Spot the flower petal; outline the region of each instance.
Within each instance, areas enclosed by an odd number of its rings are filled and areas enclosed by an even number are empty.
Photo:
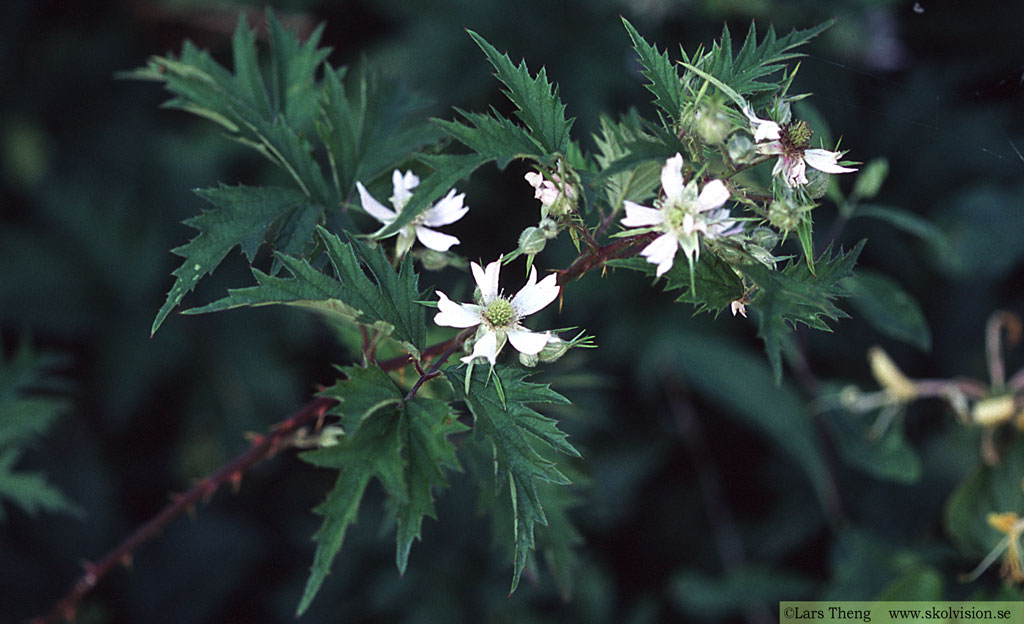
[[[774,141],[780,139],[781,127],[776,122],[769,120],[763,120],[757,117],[754,113],[752,108],[748,105],[743,107],[743,112],[753,128],[754,138],[756,144],[766,139]]]
[[[416,238],[426,247],[435,251],[442,252],[447,252],[452,246],[460,244],[460,240],[456,237],[436,231],[421,225],[415,226]]]
[[[678,240],[672,233],[666,233],[656,239],[641,251],[641,255],[647,258],[649,262],[658,265],[656,273],[659,277],[669,270],[673,263],[676,252],[679,246]]]
[[[804,151],[804,159],[808,165],[824,172],[833,174],[855,172],[856,168],[843,167],[837,164],[838,158],[842,155],[838,152],[834,152],[822,149],[808,149]]]
[[[557,283],[557,275],[552,273],[539,282],[536,281],[536,267],[531,267],[531,275],[527,283],[515,296],[511,302],[513,308],[518,318],[526,317],[544,308],[559,296],[560,288]]]
[[[459,220],[468,212],[469,208],[463,205],[465,195],[464,193],[456,195],[456,189],[451,189],[447,195],[424,213],[423,214],[422,224],[431,227],[436,227],[453,223]]]
[[[393,205],[400,210],[408,201],[412,194],[412,190],[419,184],[420,180],[411,170],[402,175],[400,171],[397,169],[393,171],[392,179],[393,185],[393,194],[390,199]]]
[[[451,301],[442,291],[435,291],[438,297],[438,312],[434,318],[435,324],[448,327],[465,328],[481,324],[481,310],[478,306],[471,304],[462,304]]]
[[[396,219],[397,214],[383,205],[370,195],[366,188],[362,184],[361,182],[357,182],[357,189],[358,189],[363,210],[382,223],[388,224]]]
[[[476,284],[480,291],[482,300],[485,305],[489,305],[498,294],[498,285],[501,259],[500,256],[498,260],[487,265],[486,269],[482,269],[477,263],[471,263],[471,268]]]
[[[720,207],[729,199],[731,195],[727,187],[721,180],[715,179],[707,183],[701,191],[698,200],[698,210],[703,211]]]
[[[474,359],[480,357],[486,357],[493,367],[496,361],[496,357],[500,349],[499,347],[496,333],[492,331],[487,331],[475,342],[473,352],[469,355],[460,359],[465,363],[468,363]]]
[[[621,224],[627,227],[640,227],[651,226],[661,224],[664,220],[664,214],[659,210],[643,206],[628,200],[624,202],[626,217],[621,220]]]
[[[666,196],[666,203],[670,204],[679,200],[682,196],[684,185],[684,181],[682,173],[683,159],[680,153],[667,160],[661,171],[661,177],[662,187]]]
[[[524,329],[509,329],[507,333],[508,340],[517,351],[529,355],[536,355],[546,346],[550,337],[550,332],[539,333]]]

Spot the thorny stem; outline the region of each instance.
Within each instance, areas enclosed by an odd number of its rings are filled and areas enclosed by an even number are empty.
[[[254,465],[288,447],[294,437],[308,427],[320,427],[326,412],[338,402],[329,397],[317,397],[282,422],[274,426],[269,434],[255,436],[249,449],[183,494],[174,496],[173,501],[95,563],[84,563],[85,571],[49,612],[32,620],[29,624],[48,624],[73,620],[80,602],[116,565],[129,563],[135,551],[155,536],[174,519],[195,507],[197,503],[208,501],[221,486],[230,482],[236,487],[240,484],[243,474]],[[382,370],[389,371],[398,370],[412,363],[420,376],[403,400],[410,400],[425,382],[439,375],[440,368],[473,333],[474,328],[468,328],[452,338],[424,348],[418,360],[406,354],[377,363]],[[629,238],[601,247],[592,248],[559,274],[558,283],[562,285],[605,263],[609,259],[625,257],[639,245],[654,237],[651,233]],[[376,338],[368,335],[363,328],[363,354],[367,361],[373,361]],[[421,363],[432,362],[425,371]]]
[[[81,599],[93,590],[103,577],[117,565],[130,563],[133,554],[140,546],[154,537],[168,524],[177,517],[194,508],[197,503],[208,501],[221,486],[230,482],[236,489],[240,484],[243,473],[254,465],[288,447],[292,438],[301,431],[311,426],[319,426],[326,413],[338,401],[325,397],[317,397],[284,421],[274,426],[268,435],[255,437],[249,449],[183,494],[174,496],[172,502],[109,552],[96,563],[84,563],[85,571],[74,584],[69,592],[63,596],[47,614],[31,620],[31,624],[44,624],[73,620]]]
[[[567,268],[558,272],[557,283],[561,286],[581,276],[588,271],[604,265],[608,260],[626,257],[638,246],[655,238],[656,233],[648,233],[637,236],[629,237],[602,247],[595,248],[589,253],[579,257]]]

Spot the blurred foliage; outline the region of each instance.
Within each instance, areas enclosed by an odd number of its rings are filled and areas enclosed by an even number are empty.
[[[470,477],[456,472],[399,577],[380,505],[365,505],[305,622],[563,622],[754,621],[780,599],[1020,598],[1020,591],[1003,588],[994,568],[969,584],[959,581],[1001,537],[984,522],[987,511],[1024,511],[1019,476],[1006,471],[1022,462],[1015,431],[998,439],[1004,464],[981,466],[979,429],[962,427],[942,402],[909,406],[875,446],[864,441],[871,424],[834,411],[816,415],[811,400],[832,385],[874,386],[864,353],[882,344],[911,377],[985,376],[984,324],[994,309],[1024,312],[1024,265],[1019,237],[1024,173],[1021,62],[1014,46],[1024,7],[1009,4],[964,18],[962,6],[866,1],[837,2],[612,0],[517,3],[514,19],[502,2],[273,2],[286,24],[309,34],[321,20],[335,66],[368,57],[434,100],[428,114],[454,120],[453,108],[510,111],[469,29],[556,82],[578,137],[601,131],[601,112],[653,111],[619,14],[662,49],[710,43],[726,21],[733,33],[744,33],[752,17],[783,32],[833,19],[836,23],[809,47],[793,88],[815,94],[798,113],[860,160],[888,159],[884,184],[842,179],[815,217],[821,248],[833,239],[845,249],[867,238],[858,262],[864,271],[831,334],[797,331],[782,387],[774,387],[753,320],[696,314],[625,269],[570,287],[562,313],[598,337],[599,349],[569,355],[541,379],[573,402],[571,406],[545,406],[585,459],[572,465],[575,492],[564,508],[583,536],[569,602],[547,572],[527,566],[520,591],[508,597],[508,555],[491,544],[510,541],[470,511],[478,505]],[[149,84],[113,80],[114,74],[192,40],[224,62],[241,5],[198,2],[62,3],[10,2],[0,23],[0,73],[7,87],[0,109],[0,333],[7,354],[27,331],[41,350],[65,354],[69,409],[21,456],[17,469],[45,474],[85,515],[28,514],[11,505],[0,531],[0,621],[20,621],[49,607],[77,573],[79,560],[98,556],[165,504],[167,491],[180,491],[246,447],[243,432],[266,430],[334,377],[329,362],[351,358],[316,319],[273,307],[199,316],[170,315],[154,338],[148,336],[180,260],[168,252],[195,233],[180,223],[206,204],[189,188],[287,183],[262,160],[198,119],[156,109],[165,96]],[[248,474],[237,494],[224,493],[138,552],[130,569],[113,573],[83,605],[80,622],[153,622],[279,621],[291,618],[305,582],[317,518],[311,511],[333,479],[285,453]],[[507,233],[486,240],[454,224],[471,258],[514,247],[516,233],[535,222],[535,204],[514,160],[503,173],[485,166],[463,190],[496,198],[489,210],[508,219]],[[210,302],[249,278],[248,259],[234,251],[185,301]],[[556,266],[573,252],[557,246],[545,251]],[[1020,350],[1006,353],[1009,372],[1024,364]]]

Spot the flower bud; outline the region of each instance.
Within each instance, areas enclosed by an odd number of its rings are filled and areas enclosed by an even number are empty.
[[[450,259],[447,254],[426,248],[417,255],[424,269],[432,271],[439,271],[450,265]]]
[[[757,227],[752,230],[749,235],[751,242],[761,248],[767,251],[771,251],[778,243],[780,236],[773,230],[766,227]]]
[[[728,141],[726,146],[729,158],[735,163],[744,164],[750,162],[757,154],[754,143],[751,138],[742,133],[735,133]]]
[[[520,251],[525,254],[532,255],[538,254],[545,248],[548,238],[545,233],[541,228],[531,226],[524,229],[521,234],[518,242]]]
[[[777,200],[772,202],[769,208],[768,216],[770,224],[783,233],[787,233],[796,229],[799,224],[802,212],[801,207],[794,205],[791,201],[783,200]]]
[[[718,145],[724,142],[732,129],[730,120],[718,106],[714,104],[710,105],[704,104],[694,114],[693,125],[697,133],[707,145]]]
[[[539,361],[539,356],[535,354],[527,354],[520,352],[519,355],[519,360],[522,365],[529,368],[533,368],[536,367]]]
[[[549,336],[548,342],[544,347],[539,354],[540,361],[546,363],[551,363],[556,361],[562,357],[571,347],[571,343],[555,336]]]

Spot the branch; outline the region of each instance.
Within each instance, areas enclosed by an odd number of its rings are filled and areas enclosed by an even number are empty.
[[[329,409],[338,402],[333,399],[318,396],[286,420],[274,426],[268,435],[255,436],[249,449],[183,494],[174,496],[173,501],[108,553],[97,563],[84,563],[85,572],[47,614],[33,619],[30,624],[42,624],[73,620],[79,603],[100,581],[109,571],[119,564],[129,562],[134,551],[157,534],[174,519],[193,508],[198,502],[207,502],[221,486],[229,482],[237,488],[244,472],[261,461],[274,455],[283,447],[287,447],[291,437],[306,427],[319,423]]]

